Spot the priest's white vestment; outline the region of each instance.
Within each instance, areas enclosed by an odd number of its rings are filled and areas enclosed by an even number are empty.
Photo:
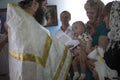
[[[25,10],[24,10],[17,5],[15,4],[8,4],[7,11],[7,23],[9,27],[8,29],[9,39],[9,62],[10,76],[10,80],[65,80],[69,70],[71,63],[71,54],[67,47],[60,43],[58,39],[50,34],[50,32],[37,22],[31,14]]]

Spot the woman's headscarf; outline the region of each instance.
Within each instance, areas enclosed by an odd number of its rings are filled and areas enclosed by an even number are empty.
[[[110,31],[108,35],[108,36],[110,39],[111,40],[116,41],[120,41],[120,1],[114,1],[112,5],[111,11],[110,14],[110,22],[109,27],[110,25]]]

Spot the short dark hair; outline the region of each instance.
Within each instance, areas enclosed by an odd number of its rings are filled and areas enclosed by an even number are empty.
[[[69,12],[65,10],[66,11],[61,12],[60,17],[63,13],[67,13],[68,14],[70,19],[71,19],[71,15],[70,12]]]
[[[18,1],[18,5],[23,8],[26,8],[31,6],[33,1],[33,0],[23,0],[19,2]],[[41,5],[43,1],[46,1],[44,0],[34,0],[37,2],[41,4],[39,5]]]

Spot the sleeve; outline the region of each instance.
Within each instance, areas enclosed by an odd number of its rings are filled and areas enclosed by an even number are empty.
[[[103,36],[107,36],[107,35],[109,31],[110,30],[106,28],[106,24],[104,22],[99,26],[101,26],[100,35]]]

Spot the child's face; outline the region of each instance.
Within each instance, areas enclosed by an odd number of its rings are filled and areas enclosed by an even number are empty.
[[[85,30],[85,29],[83,25],[79,23],[76,23],[72,25],[72,28],[74,36],[77,37],[86,31]]]

